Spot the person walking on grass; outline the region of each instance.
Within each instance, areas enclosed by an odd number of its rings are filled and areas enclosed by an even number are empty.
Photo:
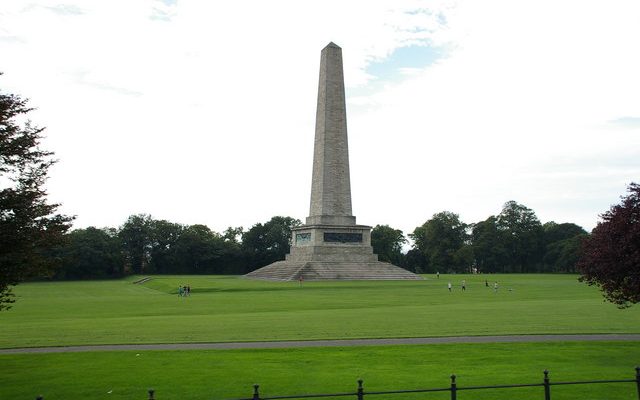
[[[448,289],[450,293],[452,291],[452,287],[451,282],[448,282]]]
[[[184,295],[184,289],[182,285],[181,286],[180,284],[179,289],[178,291],[179,297],[183,297]]]
[[[462,280],[462,284],[461,287],[462,291],[466,291],[466,280]]]
[[[494,284],[494,292],[497,293],[498,289],[498,284],[497,280]]]

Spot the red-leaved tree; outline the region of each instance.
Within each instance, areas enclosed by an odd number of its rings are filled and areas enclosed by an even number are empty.
[[[599,286],[605,298],[621,308],[625,308],[640,301],[640,185],[632,182],[628,188],[629,195],[622,197],[621,204],[613,205],[609,211],[601,215],[602,221],[598,223],[590,236],[583,241],[581,258],[576,266],[582,275],[580,280],[592,285]]]

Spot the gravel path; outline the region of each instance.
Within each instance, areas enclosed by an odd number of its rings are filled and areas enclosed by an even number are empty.
[[[589,341],[640,341],[640,334],[597,334],[587,335],[582,334],[578,335],[524,335],[502,336],[472,336],[450,337],[420,338],[355,339],[341,340],[282,341],[272,342],[200,343],[162,344],[134,344],[79,346],[49,347],[20,348],[10,349],[0,349],[0,354],[53,353],[111,351],[177,350],[210,349],[257,349],[280,348],[323,347],[358,346],[407,345],[451,343],[498,343],[531,342]]]

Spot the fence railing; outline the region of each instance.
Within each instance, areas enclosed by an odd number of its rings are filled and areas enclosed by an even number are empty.
[[[459,391],[493,389],[521,388],[528,387],[543,387],[544,400],[551,400],[551,386],[572,385],[608,384],[617,383],[635,383],[638,399],[640,400],[640,367],[635,367],[635,379],[616,379],[584,381],[552,382],[549,377],[549,371],[545,370],[542,383],[502,385],[482,386],[474,386],[458,387],[456,380],[456,375],[450,375],[450,384],[448,387],[424,389],[396,390],[392,391],[365,391],[362,379],[357,381],[358,385],[355,392],[320,394],[287,395],[281,396],[261,396],[259,392],[259,385],[254,385],[251,397],[234,399],[229,400],[269,400],[292,399],[301,399],[331,397],[354,397],[358,400],[365,400],[365,396],[438,392],[450,392],[450,396],[451,400],[457,400],[457,394]],[[156,400],[154,389],[148,389],[148,400]],[[43,396],[38,396],[35,400],[44,400]]]

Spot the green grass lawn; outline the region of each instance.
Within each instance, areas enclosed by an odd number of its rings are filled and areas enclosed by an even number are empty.
[[[458,275],[450,276],[442,275],[439,280],[396,282],[333,282],[277,283],[247,280],[228,276],[159,276],[142,285],[131,284],[134,278],[114,281],[32,283],[19,285],[15,290],[18,300],[13,309],[0,313],[0,348],[92,344],[210,342],[365,338],[561,333],[640,333],[640,307],[621,310],[603,301],[598,290],[578,282],[574,275]],[[178,298],[177,291],[178,284],[191,284],[193,294],[188,298]],[[484,284],[485,277],[500,282],[498,293]],[[467,279],[467,292],[460,291],[461,279]],[[445,287],[450,280],[455,290],[450,294]]]
[[[13,309],[0,313],[0,348],[94,344],[205,342],[327,339],[561,333],[640,333],[640,308],[621,310],[603,301],[597,289],[579,283],[574,275],[487,275],[490,284],[497,279],[500,285],[498,292],[484,285],[485,276],[443,276],[439,279],[411,282],[332,282],[274,283],[215,276],[160,276],[140,286],[132,283],[135,278],[113,281],[30,283],[16,287],[17,301]],[[186,398],[199,399],[250,397],[253,383],[260,383],[263,396],[305,393],[349,392],[355,390],[357,378],[364,378],[367,391],[443,387],[448,386],[450,373],[457,373],[459,386],[528,383],[541,382],[543,369],[551,370],[552,379],[560,381],[634,377],[633,366],[640,364],[640,342],[475,344],[249,350],[167,351],[0,355],[0,399],[34,398],[41,393],[48,399],[144,399],[148,387],[156,388],[158,400]],[[634,384],[617,385],[575,386],[552,387],[553,398],[600,399],[637,399]],[[459,393],[458,399],[542,399],[542,388]],[[423,395],[367,396],[367,399],[447,399],[448,393]],[[177,297],[178,284],[191,284],[193,294],[187,298]],[[467,292],[460,291],[461,279],[467,279]],[[452,294],[445,289],[448,281],[455,285]]]
[[[158,400],[189,399],[222,399],[250,397],[253,383],[260,383],[262,396],[348,392],[355,391],[357,378],[363,378],[365,391],[376,391],[448,387],[450,373],[456,373],[459,386],[535,383],[542,383],[542,371],[549,368],[551,381],[619,379],[633,379],[635,372],[633,367],[640,362],[640,343],[622,343],[567,342],[563,343],[469,344],[445,344],[418,346],[400,346],[243,350],[112,352],[0,355],[0,399],[33,399],[41,393],[46,400],[97,399],[145,399],[147,388],[154,388]],[[552,387],[552,399],[637,399],[638,393],[634,383]],[[543,388],[535,388],[474,391],[459,391],[458,400],[544,399]],[[367,396],[364,399],[449,399],[447,392],[416,395]]]

